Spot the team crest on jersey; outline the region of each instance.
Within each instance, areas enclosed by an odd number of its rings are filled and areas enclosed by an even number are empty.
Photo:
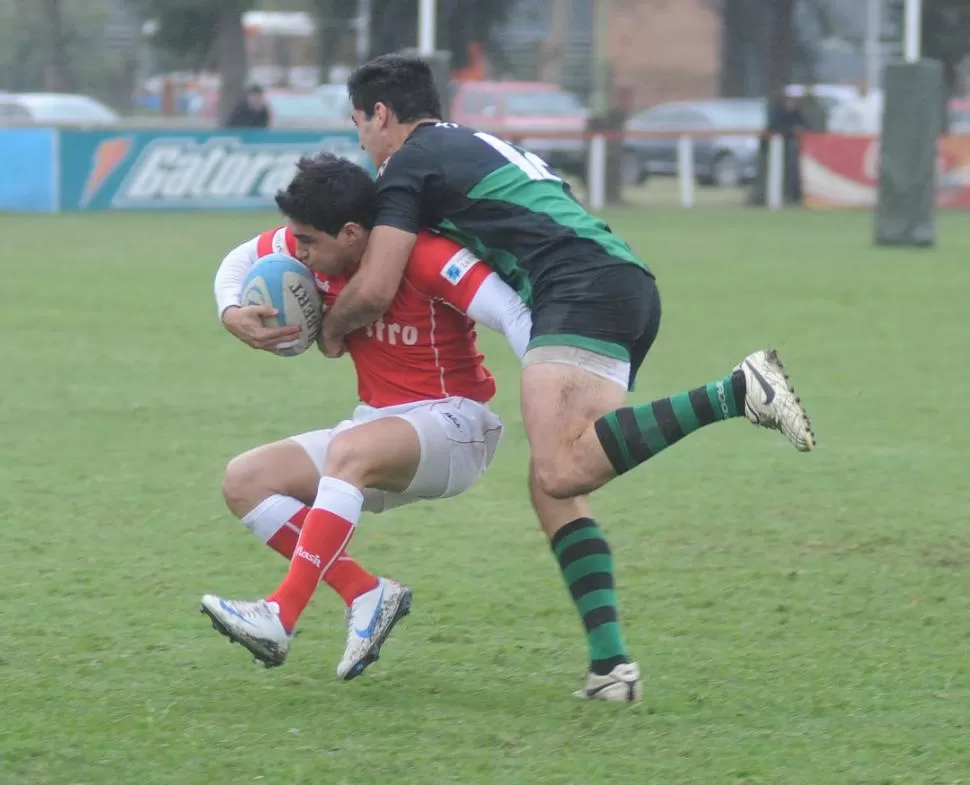
[[[453,285],[457,285],[464,278],[467,273],[478,261],[477,257],[467,249],[462,249],[453,256],[449,260],[444,266],[441,271],[441,276]]]

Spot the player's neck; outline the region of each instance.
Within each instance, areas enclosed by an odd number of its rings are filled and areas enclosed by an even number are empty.
[[[384,158],[384,164],[388,158],[403,147],[415,130],[423,126],[434,124],[441,121],[433,118],[423,118],[413,122],[407,123],[396,123],[388,129],[388,146],[385,148],[387,152]]]
[[[403,133],[403,135],[400,140],[402,144],[410,137],[415,130],[421,127],[438,123],[441,120],[433,118],[423,118],[413,122],[401,125],[400,128]]]

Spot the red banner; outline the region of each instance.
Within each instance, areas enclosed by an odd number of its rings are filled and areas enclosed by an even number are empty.
[[[877,202],[879,155],[879,138],[830,134],[806,134],[802,137],[801,158],[802,186],[805,206],[815,209],[874,208]],[[970,135],[941,137],[938,150],[937,206],[943,208],[970,209]]]

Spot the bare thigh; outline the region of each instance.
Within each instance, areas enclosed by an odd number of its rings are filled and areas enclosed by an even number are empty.
[[[324,462],[323,475],[343,480],[361,489],[372,488],[401,493],[409,488],[421,460],[421,445],[417,432],[411,423],[400,417],[384,417],[370,422],[358,424],[333,436]]]
[[[294,441],[286,439],[257,447],[234,458],[229,462],[224,476],[222,489],[227,506],[236,516],[242,518],[269,496],[276,494],[292,497],[309,506],[313,504],[319,482],[319,473],[305,450]]]
[[[591,492],[615,477],[615,471],[596,437],[594,423],[602,416],[624,405],[627,391],[618,384],[575,366],[550,362],[528,365],[521,370],[521,407],[523,422],[530,445],[536,485],[547,495],[556,498],[566,498]]]

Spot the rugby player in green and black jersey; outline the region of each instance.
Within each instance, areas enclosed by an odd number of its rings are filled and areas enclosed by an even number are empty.
[[[703,426],[738,417],[783,433],[799,451],[811,451],[815,442],[809,418],[791,388],[775,350],[755,351],[724,376],[697,388],[640,406],[625,406],[626,394],[657,335],[661,312],[655,276],[623,240],[581,206],[561,179],[536,155],[486,133],[440,121],[440,100],[428,65],[418,57],[383,55],[360,67],[347,83],[362,147],[378,168],[379,211],[360,270],[338,296],[323,322],[322,348],[333,357],[342,352],[344,336],[379,319],[395,295],[418,231],[425,227],[460,242],[484,260],[531,305],[533,327],[521,374],[521,414],[531,448],[530,495],[586,629],[591,665],[578,696],[589,699],[633,701],[642,695],[639,667],[627,657],[617,614],[612,554],[584,496],[644,462]],[[457,283],[464,271],[446,266],[440,274]]]

